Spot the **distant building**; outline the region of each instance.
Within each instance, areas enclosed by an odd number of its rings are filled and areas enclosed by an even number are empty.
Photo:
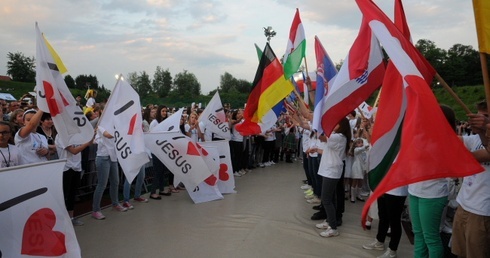
[[[11,81],[12,79],[8,76],[0,75],[0,80],[3,81]]]

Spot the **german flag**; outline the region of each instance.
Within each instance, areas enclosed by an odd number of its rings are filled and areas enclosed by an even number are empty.
[[[248,99],[244,113],[244,122],[235,127],[243,136],[249,135],[260,134],[271,128],[277,120],[282,108],[282,100],[293,91],[293,86],[291,82],[285,79],[282,65],[277,58],[267,42],[264,50],[256,73],[251,92]]]

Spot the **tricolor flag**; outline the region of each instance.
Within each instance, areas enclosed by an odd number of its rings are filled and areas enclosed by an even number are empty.
[[[334,78],[338,72],[334,64],[325,50],[317,36],[315,36],[315,50],[317,66],[317,77],[316,81],[317,85],[315,94],[315,98],[312,128],[321,134],[323,131],[321,124],[322,114],[324,99],[328,93],[329,85],[333,83]]]
[[[322,114],[322,127],[325,135],[329,136],[336,124],[350,112],[354,110],[378,88],[381,86],[385,70],[381,48],[378,41],[374,36],[368,26],[365,20],[363,19],[359,33],[350,50],[342,66],[333,83],[329,85],[329,90],[324,100]]]
[[[257,54],[259,62],[260,62],[262,55],[262,51],[256,43],[254,43],[254,44]]]
[[[371,147],[368,158],[368,176],[370,188],[374,190],[387,172],[398,154],[403,120],[407,106],[407,102],[403,84],[403,80],[400,74],[391,61],[389,61],[387,67],[386,73],[383,81],[383,85],[387,85],[381,92],[377,115],[377,119],[374,125],[371,140]],[[411,41],[410,31],[407,23],[406,18],[401,0],[396,0],[394,10],[394,24],[402,33],[406,39]],[[416,65],[422,69],[426,66],[424,77],[429,84],[432,81],[435,71],[429,63],[420,55],[419,61],[425,63],[420,63]]]
[[[479,51],[485,53],[490,54],[490,1],[486,0],[473,0],[473,4],[477,34],[479,47]]]
[[[293,74],[297,72],[305,55],[306,51],[306,42],[304,29],[300,18],[299,9],[297,9],[290,29],[289,38],[286,49],[283,59],[284,65],[284,74],[286,78],[290,78]]]
[[[198,119],[198,122],[203,122],[205,128],[200,128],[202,129],[208,130],[215,134],[219,138],[229,140],[231,139],[231,135],[229,126],[220,97],[217,91]]]
[[[236,125],[235,129],[245,136],[263,133],[274,125],[283,107],[282,100],[293,91],[293,86],[290,81],[285,79],[282,66],[272,50],[269,44],[267,43],[254,79],[253,86],[244,111],[244,123]]]
[[[378,185],[366,203],[362,215],[364,221],[370,205],[379,197],[386,192],[392,189],[409,184],[427,180],[445,177],[463,177],[483,171],[482,167],[473,157],[456,135],[444,116],[421,70],[428,69],[421,65],[420,55],[416,49],[377,6],[372,1],[360,0],[356,1],[370,27],[383,46],[402,78],[407,101],[407,106],[402,128],[400,151],[389,171]],[[439,130],[420,130],[428,127],[437,127]],[[451,146],[450,150],[443,146]],[[385,88],[391,86],[385,84]]]
[[[52,119],[58,133],[57,137],[59,137],[64,146],[69,146],[75,144],[82,144],[90,141],[94,134],[94,129],[85,116],[80,108],[76,105],[76,101],[66,85],[62,75],[62,71],[67,71],[58,55],[43,36],[40,31],[36,22],[36,32],[37,36],[36,45],[36,81],[37,105],[43,111],[51,114]]]
[[[102,127],[114,137],[117,159],[121,166],[128,182],[132,182],[139,172],[142,166],[149,162],[148,155],[145,150],[142,122],[141,106],[139,96],[132,86],[120,76],[114,89],[111,94],[100,119],[98,125]]]
[[[0,256],[11,257],[81,257],[81,252],[70,217],[66,209],[63,196],[62,181],[65,159],[40,163],[4,168],[0,174],[0,188],[2,192],[0,196],[0,219],[1,223],[0,238]]]
[[[179,180],[184,183],[189,192],[190,191],[194,190],[196,186],[212,175],[212,174],[201,155],[197,145],[188,137],[184,135],[179,131],[172,130],[174,131],[160,132],[156,132],[152,131],[145,134],[144,141],[147,148],[174,174],[177,181]],[[167,119],[161,123],[164,123]]]

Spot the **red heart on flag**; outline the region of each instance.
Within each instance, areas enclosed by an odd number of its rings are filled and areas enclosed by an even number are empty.
[[[193,143],[189,141],[188,144],[187,154],[189,155],[200,156],[200,154],[196,147]]]
[[[217,179],[214,175],[209,176],[206,180],[205,178],[204,182],[207,184],[211,186],[212,186],[216,185]]]
[[[207,156],[208,154],[208,152],[203,148],[202,147],[200,144],[196,143],[197,147],[201,150],[203,156]]]
[[[219,179],[222,181],[228,181],[229,179],[228,168],[227,164],[222,163],[220,164],[219,173]]]
[[[24,227],[21,253],[25,255],[42,256],[59,256],[64,254],[67,252],[65,244],[65,235],[58,231],[52,231],[56,223],[56,216],[52,210],[48,208],[42,208],[32,214],[26,222]]]

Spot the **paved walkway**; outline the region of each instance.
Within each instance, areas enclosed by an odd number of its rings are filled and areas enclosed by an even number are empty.
[[[363,203],[352,204],[347,201],[342,225],[339,229],[340,236],[326,239],[319,236],[319,231],[313,226],[321,221],[313,221],[309,218],[314,212],[311,205],[305,202],[300,185],[304,175],[300,161],[291,164],[280,163],[270,167],[256,169],[243,177],[236,179],[236,194],[225,195],[225,199],[201,204],[194,204],[185,191],[159,200],[152,200],[148,203],[133,203],[135,209],[122,213],[116,212],[109,209],[102,210],[107,219],[100,221],[95,220],[88,216],[80,218],[86,225],[74,228],[84,257],[121,257],[261,257],[376,257],[383,252],[363,250],[361,245],[373,241],[376,233],[377,222],[375,220],[372,231],[363,231],[360,225],[360,215]],[[397,257],[413,257],[413,248],[403,234]]]

